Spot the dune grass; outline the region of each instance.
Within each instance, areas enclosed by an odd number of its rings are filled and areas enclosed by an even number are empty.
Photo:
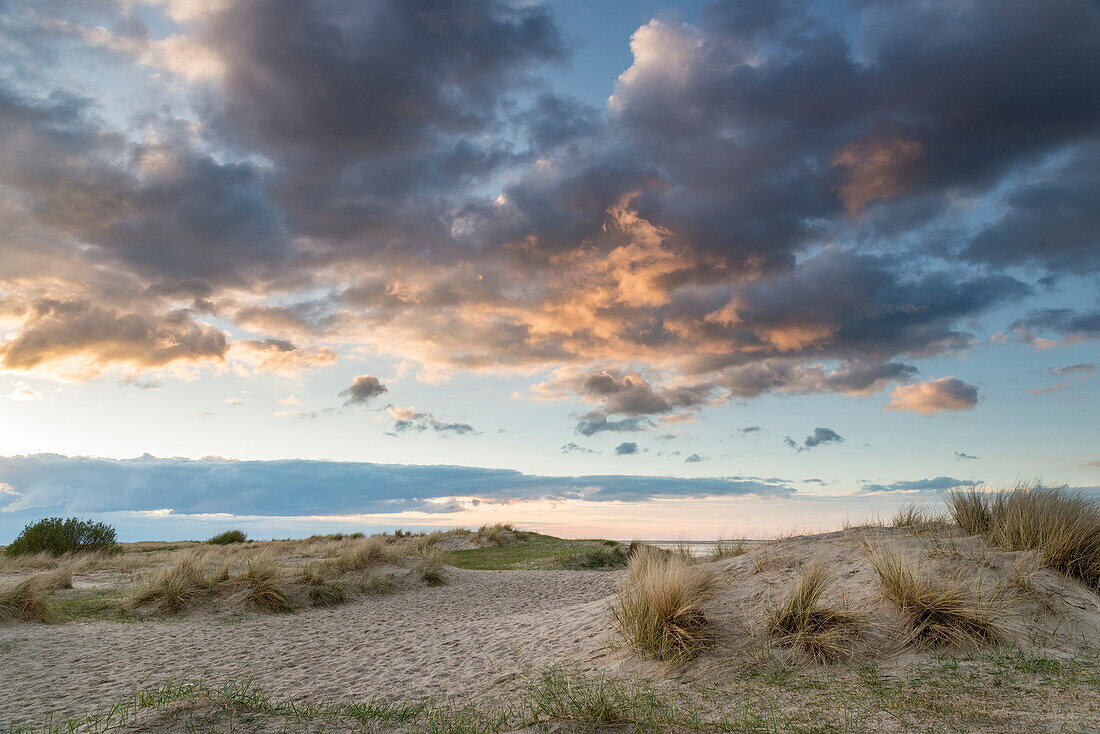
[[[131,610],[147,606],[154,606],[157,612],[163,614],[177,614],[183,611],[198,598],[210,592],[211,584],[205,576],[201,554],[187,552],[170,566],[162,571],[153,579],[136,590],[129,603]]]
[[[769,611],[766,622],[766,631],[781,644],[798,647],[809,653],[816,661],[827,662],[850,657],[854,639],[860,629],[857,618],[848,612],[823,604],[821,598],[832,580],[825,564],[819,562],[811,565],[804,571],[781,605]]]
[[[38,575],[27,578],[7,588],[0,589],[0,622],[21,621],[51,622],[55,620],[55,615],[46,597],[47,592],[44,588],[44,579]]]
[[[1094,590],[1100,592],[1100,502],[1082,494],[1036,484],[1018,486],[1007,492],[985,492],[974,489],[949,493],[947,497],[948,508],[953,520],[970,535],[985,535],[991,543],[1006,551],[1036,550],[1046,566],[1079,580]]]
[[[244,579],[247,586],[246,600],[252,608],[265,612],[283,612],[291,610],[291,604],[272,556],[266,554],[251,559],[248,563]]]
[[[490,525],[484,525],[477,530],[474,534],[475,541],[482,545],[491,545],[500,546],[513,541],[517,539],[517,532],[514,524],[508,523],[497,523]]]
[[[1000,612],[993,600],[981,601],[972,594],[965,580],[956,576],[933,576],[929,571],[920,569],[898,548],[886,544],[869,547],[870,561],[888,597],[897,605],[910,627],[904,642],[927,646],[945,645],[959,647],[999,643],[1005,639],[1005,632],[998,623]]]
[[[898,510],[885,524],[894,527],[919,527],[947,523],[949,519],[948,515],[941,511],[936,511],[926,506],[920,505],[907,504]]]
[[[661,660],[688,659],[701,650],[709,641],[704,605],[714,596],[716,578],[710,568],[694,564],[679,554],[655,552],[646,548],[638,552],[630,559],[627,578],[612,603],[611,612],[614,625],[630,646],[638,652]]]
[[[338,550],[336,556],[326,560],[325,564],[333,574],[340,574],[359,571],[373,566],[391,562],[397,558],[397,552],[387,544],[383,538],[375,536],[347,542]]]
[[[744,538],[736,539],[727,539],[723,537],[719,537],[707,557],[709,561],[716,561],[731,557],[736,557],[747,554],[750,550]]]

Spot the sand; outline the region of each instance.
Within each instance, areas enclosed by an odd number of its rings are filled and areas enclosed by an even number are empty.
[[[541,571],[469,571],[450,568],[448,586],[419,588],[371,597],[337,607],[276,615],[245,614],[237,621],[200,613],[163,621],[70,623],[61,625],[22,624],[0,628],[0,730],[15,722],[41,724],[47,715],[58,720],[87,713],[117,697],[173,677],[217,681],[232,678],[251,678],[267,693],[321,698],[439,698],[501,691],[498,685],[541,666],[565,663],[580,670],[593,670],[607,640],[607,602],[620,572]]]
[[[410,586],[388,594],[366,596],[345,605],[286,614],[195,612],[176,618],[128,622],[87,622],[47,625],[25,623],[0,627],[0,729],[18,722],[41,724],[47,715],[57,720],[88,713],[118,697],[171,678],[214,682],[251,678],[265,693],[308,699],[501,699],[521,689],[523,676],[548,665],[563,665],[570,671],[672,680],[668,667],[639,658],[615,642],[607,608],[623,571],[471,571],[448,568],[449,586]],[[891,543],[940,577],[965,577],[976,595],[999,598],[1011,645],[1047,657],[1072,657],[1100,641],[1100,597],[1078,582],[1040,566],[1033,554],[999,552],[982,539],[945,526],[924,533],[902,528],[870,528],[786,539],[756,547],[748,554],[710,563],[719,581],[719,592],[706,611],[716,638],[715,646],[673,677],[678,682],[713,680],[736,686],[738,666],[758,653],[765,610],[780,603],[808,562],[825,562],[834,578],[825,601],[860,614],[864,630],[859,656],[885,669],[902,667],[929,653],[899,643],[904,624],[897,609],[885,599],[866,552],[866,543]],[[1076,703],[1057,714],[1043,714],[1053,731],[1063,714],[1073,720]]]

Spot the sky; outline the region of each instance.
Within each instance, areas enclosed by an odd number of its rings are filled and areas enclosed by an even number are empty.
[[[568,537],[706,538],[829,529],[912,502],[938,504],[950,489],[1036,482],[1100,491],[1100,75],[1100,4],[1086,0],[831,1],[329,0],[0,0],[0,544],[41,516],[76,515],[111,521],[123,540],[198,538],[235,526],[263,538],[345,530],[428,529],[507,521]]]

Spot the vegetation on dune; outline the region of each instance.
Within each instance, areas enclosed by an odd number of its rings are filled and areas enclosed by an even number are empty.
[[[46,592],[43,587],[43,578],[36,575],[27,578],[7,588],[0,589],[0,622],[20,620],[28,621],[47,622],[54,622],[55,616],[46,598]]]
[[[995,545],[1007,551],[1035,550],[1049,567],[1078,579],[1100,593],[1100,502],[1082,494],[1040,485],[1020,485],[1007,492],[984,492],[973,489],[949,493],[947,499],[950,515],[956,524],[971,535],[984,535]]]
[[[898,548],[879,544],[869,549],[871,563],[888,597],[898,606],[910,628],[905,642],[915,642],[919,644],[963,646],[1001,642],[1006,637],[998,623],[999,613],[991,601],[981,601],[972,594],[966,580],[957,576],[933,576],[929,571],[920,569]]]
[[[290,602],[277,570],[274,560],[270,555],[265,554],[252,559],[248,563],[247,569],[244,579],[247,586],[246,598],[250,606],[264,612],[285,612],[291,609]]]
[[[44,553],[57,557],[63,554],[93,551],[106,551],[114,548],[116,541],[116,532],[114,528],[104,523],[76,518],[65,518],[54,517],[43,519],[26,525],[18,537],[4,550],[8,556],[17,556]]]
[[[490,546],[460,550],[440,551],[440,561],[458,568],[477,570],[507,570],[529,568],[559,568],[584,570],[582,555],[593,551],[597,554],[605,554],[604,548],[611,548],[607,544],[615,541],[593,540],[571,540],[525,531],[518,542],[497,546]],[[623,565],[616,561],[613,567]],[[590,566],[596,568],[610,566]]]
[[[766,631],[782,644],[796,646],[811,654],[818,661],[826,662],[850,656],[854,639],[859,627],[857,620],[851,613],[824,604],[821,599],[832,580],[825,565],[819,562],[811,565],[804,571],[782,604],[768,613],[766,623]]]
[[[491,698],[461,703],[451,700],[324,700],[268,695],[251,681],[195,682],[172,680],[131,693],[79,719],[36,727],[14,724],[10,734],[105,734],[118,731],[231,731],[237,734],[343,732],[429,732],[457,734],[520,731],[738,733],[788,732],[792,734],[868,734],[881,731],[1081,732],[1094,730],[1100,704],[1100,650],[1092,648],[1072,657],[1037,657],[1013,649],[938,656],[889,672],[868,664],[822,667],[775,665],[748,669],[726,681],[650,683],[642,680],[583,674],[560,667],[539,669],[516,681],[516,695],[506,701]]]
[[[696,654],[707,642],[707,620],[703,608],[714,595],[715,579],[713,571],[708,566],[696,565],[679,554],[655,552],[647,549],[635,553],[628,564],[628,577],[617,593],[611,607],[612,619],[618,631],[634,650],[661,660],[683,659]]]
[[[517,533],[515,526],[510,523],[498,523],[491,525],[484,525],[477,530],[474,534],[475,541],[482,545],[493,545],[500,546],[519,539],[522,533]]]
[[[238,543],[243,543],[247,541],[247,535],[242,531],[238,529],[234,529],[218,534],[207,540],[207,544],[216,545],[226,545]]]
[[[157,612],[164,614],[177,614],[183,611],[199,597],[210,591],[211,584],[206,577],[200,555],[189,552],[178,559],[154,578],[138,588],[131,598],[129,605],[132,610],[147,606],[153,606]]]

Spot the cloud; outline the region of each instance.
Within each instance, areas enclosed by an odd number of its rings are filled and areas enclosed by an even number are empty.
[[[1017,340],[1028,343],[1037,348],[1042,348],[1079,343],[1100,338],[1100,310],[1090,311],[1081,311],[1062,308],[1035,310],[1031,311],[1024,317],[1014,321],[1007,329],[1015,335]],[[1055,334],[1062,337],[1061,343],[1044,334]]]
[[[300,403],[300,401],[295,395],[291,395],[284,398],[277,398],[277,402],[285,406],[296,405]]]
[[[693,453],[685,458],[685,463],[700,463],[709,460],[709,456],[702,455],[697,453]]]
[[[591,436],[603,432],[637,432],[647,430],[654,425],[649,419],[642,417],[636,417],[613,420],[609,419],[606,414],[600,411],[593,411],[584,415],[575,428],[575,433],[586,436]]]
[[[615,455],[633,455],[639,453],[639,448],[637,442],[622,442],[615,447]]]
[[[481,434],[471,424],[459,422],[448,422],[439,420],[430,412],[417,411],[413,408],[402,408],[391,405],[386,408],[393,420],[391,428],[387,435],[396,436],[409,431],[424,432],[429,430],[446,436],[475,434]]]
[[[236,342],[231,346],[230,354],[237,359],[252,366],[256,370],[286,375],[295,375],[302,371],[331,364],[337,361],[337,354],[325,347],[300,348],[283,339],[268,338],[263,340],[248,340]]]
[[[955,454],[957,460],[979,460],[979,457],[962,452],[957,451],[953,453]]]
[[[366,404],[372,399],[387,392],[387,387],[377,378],[367,374],[354,377],[352,384],[347,388],[340,392],[340,396],[347,396],[345,405],[359,405]]]
[[[1046,387],[1029,389],[1027,393],[1032,395],[1037,394],[1042,394],[1060,391],[1068,389],[1072,387],[1071,382],[1065,381],[1060,383]]]
[[[233,397],[235,398],[228,398],[225,402],[225,404],[234,407],[238,407],[243,403],[242,399]]]
[[[1049,374],[1056,376],[1061,376],[1071,374],[1092,374],[1095,370],[1095,364],[1090,364],[1081,363],[1079,364],[1073,364],[1062,367],[1053,367],[1049,369]]]
[[[714,2],[687,24],[658,18],[637,27],[605,110],[553,92],[545,74],[569,60],[571,43],[547,5],[499,1],[389,0],[375,3],[262,0],[203,4],[182,0],[146,7],[141,20],[116,3],[55,5],[44,23],[33,2],[11,0],[0,27],[12,74],[0,88],[0,218],[6,223],[0,277],[5,325],[0,366],[28,374],[86,379],[109,369],[132,375],[235,369],[293,374],[330,365],[347,349],[394,355],[433,377],[459,370],[521,373],[562,370],[559,389],[586,404],[577,435],[636,431],[719,404],[775,393],[867,396],[892,388],[920,392],[918,360],[967,350],[993,310],[1032,294],[1031,277],[1095,274],[1100,106],[1091,69],[1100,65],[1100,20],[1090,4],[1071,0],[903,4],[873,0],[833,13],[807,1],[774,5]],[[1006,333],[1040,347],[1096,338],[1095,314],[1078,306],[1026,313]],[[94,75],[143,92],[120,102],[88,81],[87,54],[98,60]]]
[[[31,402],[42,398],[42,394],[35,390],[26,382],[21,381],[14,383],[12,390],[5,395],[0,396],[14,402]]]
[[[596,501],[642,501],[657,497],[679,498],[753,495],[775,497],[791,496],[795,491],[781,480],[761,480],[743,477],[681,478],[653,476],[598,476],[546,477],[509,470],[450,466],[429,466],[295,460],[269,461],[243,461],[217,458],[193,459],[144,457],[122,460],[40,454],[0,458],[0,481],[7,485],[3,513],[71,514],[169,509],[176,514],[219,513],[278,516],[348,514],[410,510],[432,511],[436,500],[460,498],[500,501],[569,498]]]
[[[739,428],[736,431],[742,434],[746,435],[759,432],[765,430],[760,426],[756,425],[752,425]]]
[[[1091,461],[1086,464],[1088,466],[1096,467],[1100,467],[1100,459],[1092,461]]]
[[[924,415],[931,415],[944,411],[972,410],[976,405],[979,397],[977,388],[953,377],[946,377],[907,386],[900,386],[891,393],[891,401],[885,406],[885,410],[906,411],[914,411]]]
[[[0,345],[0,364],[9,370],[28,371],[50,368],[65,376],[84,379],[94,376],[110,366],[124,366],[134,370],[182,364],[218,363],[224,360],[227,345],[225,335],[214,327],[195,322],[187,313],[179,312],[157,315],[118,312],[81,300],[41,299],[33,303],[18,335]]]
[[[801,445],[788,436],[784,440],[784,444],[800,452],[822,445],[841,443],[845,440],[841,435],[831,429],[823,427],[817,427],[812,434],[806,437]]]
[[[561,447],[560,452],[564,454],[574,453],[593,454],[600,453],[592,449],[579,445],[574,442],[570,442],[565,444]]]
[[[864,493],[924,493],[928,492],[939,493],[961,487],[970,487],[977,486],[978,482],[967,480],[963,480],[947,476],[916,480],[898,481],[886,484],[877,484],[867,483],[863,484],[860,491]]]

